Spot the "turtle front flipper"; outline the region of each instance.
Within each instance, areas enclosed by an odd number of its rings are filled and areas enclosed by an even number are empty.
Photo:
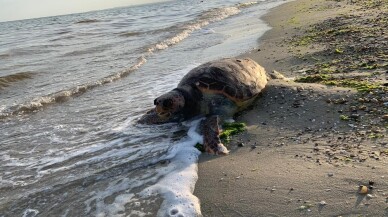
[[[217,116],[210,116],[201,122],[202,131],[204,139],[204,143],[203,145],[206,152],[211,154],[220,155],[225,155],[229,153],[229,152],[226,147],[222,144],[220,138],[219,117]]]

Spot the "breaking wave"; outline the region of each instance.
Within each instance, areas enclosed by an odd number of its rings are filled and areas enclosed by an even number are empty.
[[[191,33],[202,28],[203,27],[208,25],[211,23],[219,21],[237,14],[241,11],[236,7],[227,7],[225,8],[218,8],[207,11],[202,14],[195,20],[187,23],[180,27],[180,31],[175,35],[162,41],[151,46],[147,51],[151,53],[157,50],[163,50],[169,47],[178,43],[191,35]]]

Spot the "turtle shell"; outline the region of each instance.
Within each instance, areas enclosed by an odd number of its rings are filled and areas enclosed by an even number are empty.
[[[193,69],[187,74],[182,79],[178,86],[181,87],[186,85],[195,86],[204,94],[221,94],[235,102],[237,105],[254,98],[260,93],[267,83],[267,79],[265,69],[251,59],[247,58],[242,59],[230,58],[226,58],[220,60],[212,61],[199,66]]]

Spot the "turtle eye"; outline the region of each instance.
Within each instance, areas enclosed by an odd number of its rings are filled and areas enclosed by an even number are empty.
[[[172,105],[173,104],[171,99],[166,99],[168,100],[164,100],[163,103],[163,107],[171,107]]]

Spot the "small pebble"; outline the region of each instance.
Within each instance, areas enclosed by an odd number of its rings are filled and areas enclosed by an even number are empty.
[[[324,206],[328,204],[324,201],[322,201],[317,204],[320,206]]]
[[[350,117],[351,118],[355,120],[356,120],[360,119],[360,115],[358,114],[351,114]]]
[[[334,176],[334,174],[332,173],[328,173],[329,178],[330,177]]]
[[[370,194],[367,194],[366,197],[368,199],[372,199],[374,196]]]
[[[299,92],[301,92],[305,89],[303,87],[299,86],[298,85],[297,90]]]

